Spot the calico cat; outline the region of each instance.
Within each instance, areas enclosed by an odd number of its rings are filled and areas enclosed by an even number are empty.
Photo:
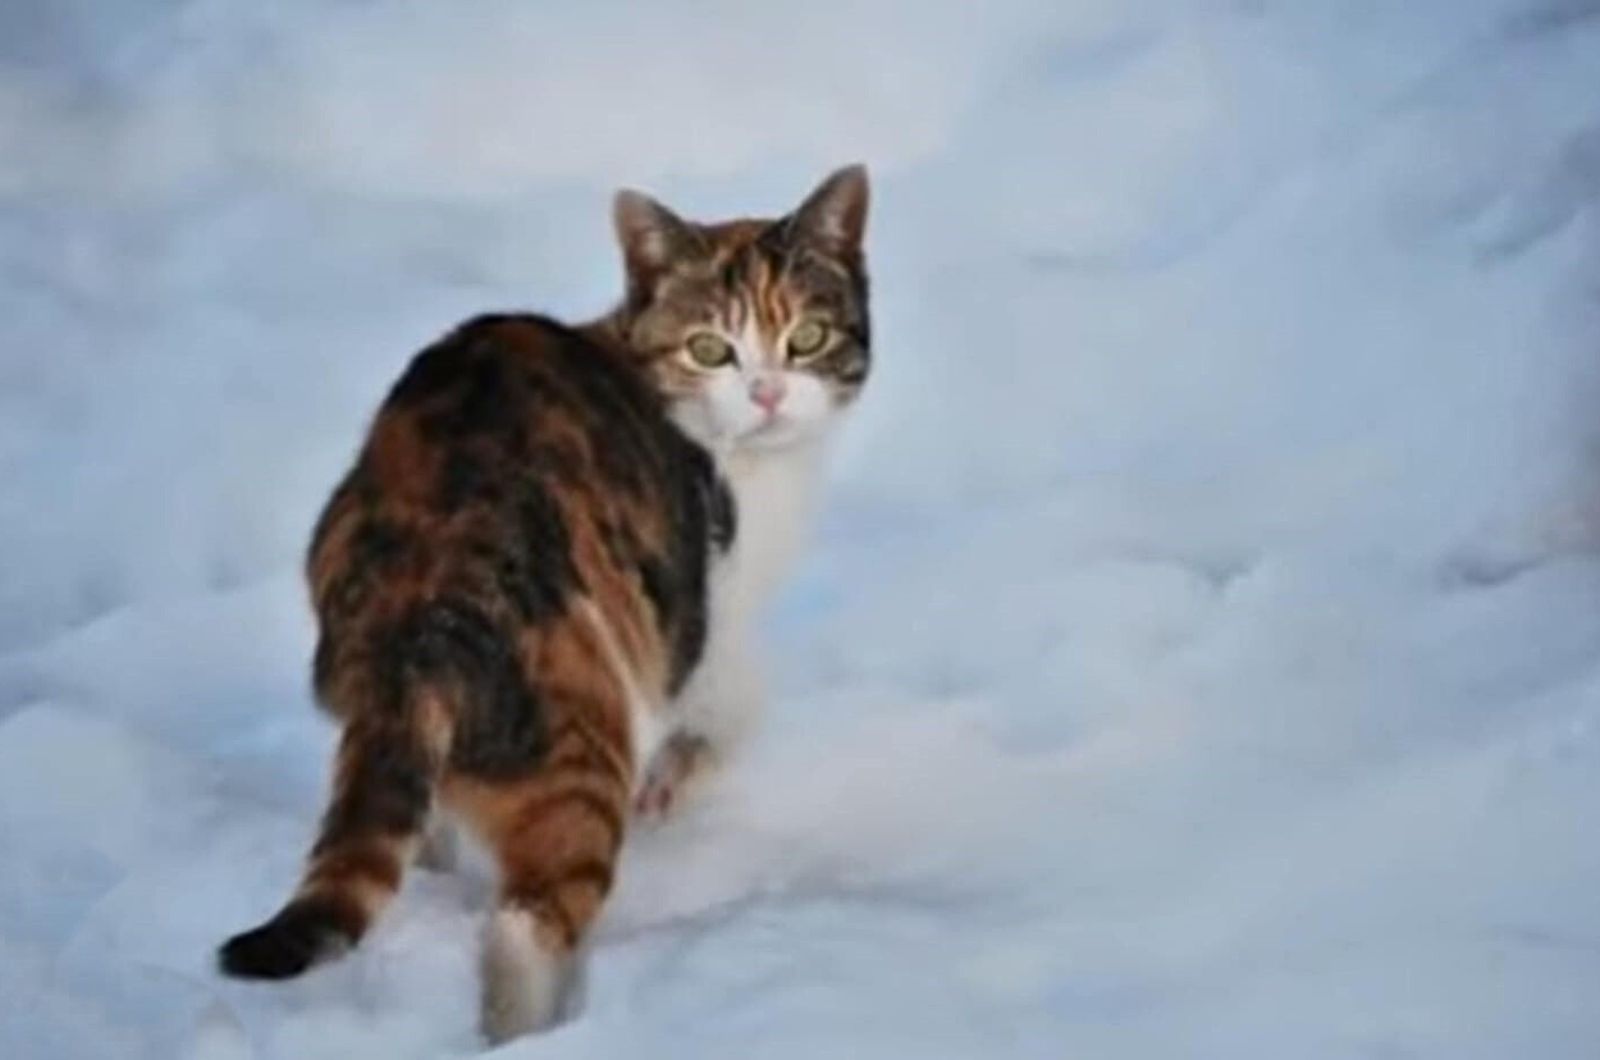
[[[499,866],[499,896],[484,932],[482,1030],[494,1042],[548,1025],[561,1016],[578,951],[609,889],[625,830],[667,811],[737,744],[762,696],[750,649],[752,618],[799,545],[828,435],[869,375],[870,339],[863,237],[868,197],[866,171],[857,165],[831,175],[792,213],[780,219],[691,224],[640,192],[618,192],[612,212],[626,267],[626,298],[609,316],[575,328],[535,315],[489,315],[466,323],[415,357],[378,411],[358,458],[325,507],[308,550],[308,577],[320,630],[313,677],[320,702],[342,726],[329,805],[296,894],[272,919],[221,946],[220,967],[234,976],[285,979],[356,943],[397,891],[404,869],[418,853],[446,864],[457,823],[483,843]]]

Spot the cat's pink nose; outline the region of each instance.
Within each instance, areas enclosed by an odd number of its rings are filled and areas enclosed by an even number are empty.
[[[786,385],[781,376],[761,376],[752,381],[749,386],[750,399],[770,415],[774,413],[786,394]]]

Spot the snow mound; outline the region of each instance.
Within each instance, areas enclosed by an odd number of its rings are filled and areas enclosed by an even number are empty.
[[[331,739],[305,689],[311,631],[296,570],[311,520],[383,390],[410,352],[465,314],[516,305],[581,317],[605,307],[618,284],[604,206],[614,183],[648,186],[693,215],[771,210],[856,156],[873,164],[878,368],[846,443],[815,550],[766,629],[776,700],[758,744],[694,814],[634,841],[591,957],[581,1018],[496,1056],[696,1055],[1588,1057],[1600,1032],[1600,855],[1588,820],[1600,797],[1600,480],[1594,465],[1600,323],[1600,7],[1590,0],[1012,2],[1003,4],[589,5],[581,11],[488,0],[464,13],[415,0],[70,2],[0,13],[0,766],[0,1056],[260,1060],[473,1055],[480,881],[415,872],[392,913],[351,957],[281,987],[220,980],[211,949],[283,898],[319,808]]]

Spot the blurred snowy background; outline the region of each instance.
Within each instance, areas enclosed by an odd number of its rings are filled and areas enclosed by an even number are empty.
[[[847,440],[817,547],[767,631],[778,679],[765,737],[703,811],[635,845],[593,958],[583,1019],[503,1055],[1177,1057],[1592,1058],[1600,1048],[1600,447],[1600,3],[1595,0],[1060,0],[1032,3],[437,3],[424,0],[0,0],[0,1055],[10,1058],[419,1058],[475,1051],[473,887],[418,872],[394,912],[354,957],[280,989],[217,980],[211,947],[282,898],[319,806],[330,734],[310,709],[298,558],[312,519],[383,390],[412,351],[467,313],[528,305],[578,319],[606,308],[620,283],[606,215],[611,188],[634,183],[701,217],[785,209],[831,166],[862,158],[874,168],[879,369]]]

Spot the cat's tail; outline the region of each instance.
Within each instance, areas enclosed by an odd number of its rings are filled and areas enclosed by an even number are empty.
[[[449,741],[447,715],[431,692],[389,708],[350,711],[337,755],[332,796],[298,888],[291,900],[268,922],[229,939],[218,951],[219,964],[224,973],[245,978],[280,979],[292,977],[356,944],[398,890],[404,871],[418,850]]]

